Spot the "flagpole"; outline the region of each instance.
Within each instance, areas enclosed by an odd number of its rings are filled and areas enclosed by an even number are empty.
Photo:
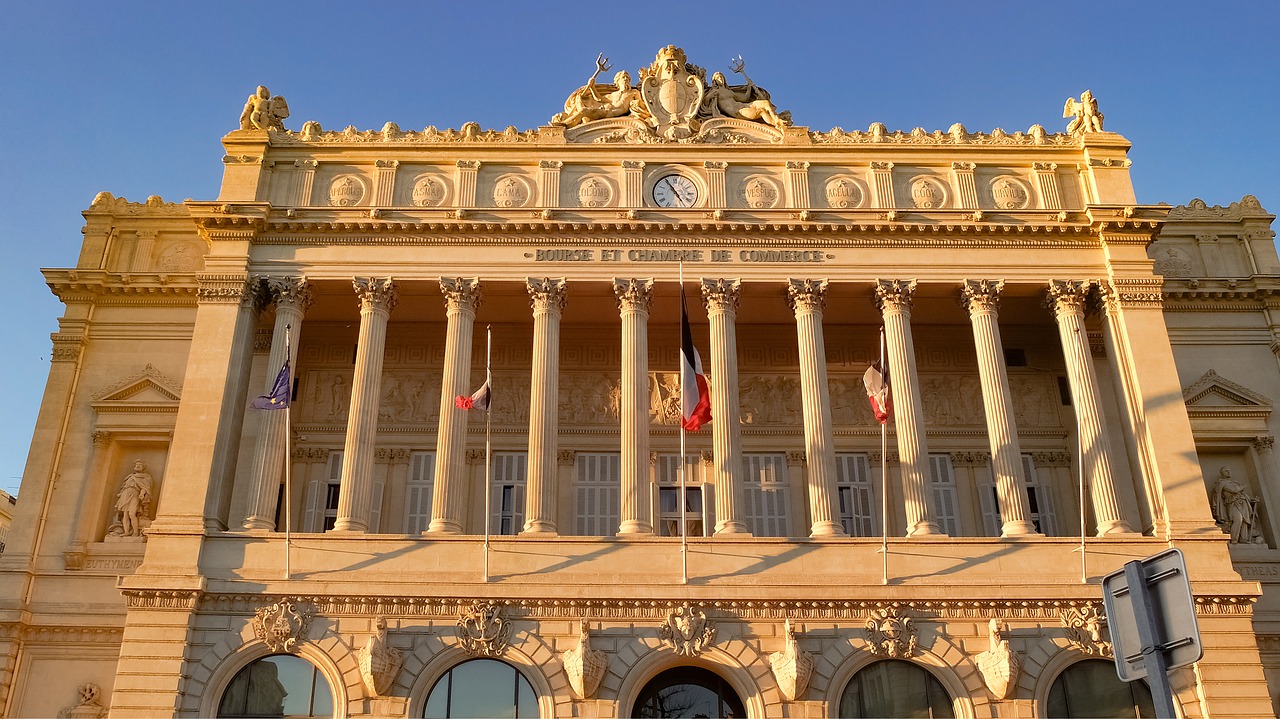
[[[285,478],[285,490],[284,494],[285,510],[285,560],[286,580],[291,580],[291,568],[290,564],[291,526],[291,423],[292,385],[287,389],[290,393],[285,409],[286,425],[286,445],[284,474]],[[285,361],[288,365],[291,360],[291,325],[286,324]]]
[[[683,419],[684,412],[683,408],[686,395],[686,388],[684,384],[684,376],[683,365],[679,369],[681,414],[678,422],[680,426],[680,457],[679,461],[680,471],[679,499],[680,517],[682,580],[682,584],[688,584],[688,560],[686,506],[687,501],[686,492],[686,476],[687,472],[686,449],[686,434]],[[681,310],[682,323],[685,316],[683,274],[683,263],[679,262],[679,281],[682,305]],[[681,332],[680,346],[683,347],[683,326]]]
[[[882,487],[882,584],[888,585],[887,557],[888,559],[887,544],[888,502],[887,492],[888,488],[887,457],[887,426],[888,416],[881,423],[881,429],[882,449],[881,453]],[[885,371],[885,340],[884,327],[882,326],[880,333],[880,364],[881,372]],[[886,402],[886,406],[882,411],[888,412]]]
[[[1081,534],[1080,538],[1081,570],[1081,584],[1087,584],[1086,552],[1085,537],[1086,533],[1085,520],[1085,495],[1082,438],[1080,429],[1078,425],[1077,432],[1079,486],[1080,526]]]
[[[491,477],[491,420],[492,398],[491,369],[491,325],[486,324],[486,375],[485,384],[489,389],[490,399],[485,409],[486,440],[485,445],[485,487],[484,491],[485,501],[483,561],[484,560],[483,578],[485,583],[489,582],[490,576],[489,568],[491,496],[492,492]]]

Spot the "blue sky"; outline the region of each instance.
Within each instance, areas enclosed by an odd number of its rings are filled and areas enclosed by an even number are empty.
[[[751,77],[803,126],[862,130],[876,120],[894,129],[944,129],[959,121],[972,131],[1023,130],[1036,123],[1060,132],[1063,100],[1092,88],[1110,129],[1134,143],[1132,172],[1139,202],[1183,204],[1195,197],[1223,205],[1252,193],[1271,211],[1280,210],[1276,117],[1280,115],[1280,57],[1274,45],[1280,4],[1151,2],[969,3],[953,2],[798,4],[772,2],[660,3],[448,3],[76,2],[9,0],[0,36],[0,235],[5,261],[0,263],[7,398],[0,420],[0,488],[16,493],[48,371],[51,333],[62,308],[44,284],[38,268],[72,266],[78,253],[83,210],[102,189],[138,202],[155,193],[169,201],[215,198],[222,174],[220,137],[235,128],[244,100],[259,83],[288,98],[291,130],[313,118],[329,129],[375,129],[392,120],[405,129],[457,127],[473,119],[486,129],[543,125],[590,73],[599,52],[633,74],[667,44],[682,46],[694,64],[721,71],[741,53]]]

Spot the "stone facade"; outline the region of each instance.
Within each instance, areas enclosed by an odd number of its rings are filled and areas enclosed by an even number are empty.
[[[131,202],[102,192],[88,209],[78,266],[44,271],[65,306],[13,528],[0,561],[0,707],[6,715],[214,716],[233,676],[256,659],[283,652],[313,663],[334,691],[334,716],[424,716],[428,695],[445,672],[473,656],[506,661],[531,685],[541,717],[627,717],[652,678],[673,667],[702,667],[721,677],[752,717],[834,716],[854,675],[886,657],[924,667],[963,717],[1042,717],[1056,679],[1077,661],[1110,655],[1098,580],[1127,561],[1177,546],[1187,557],[1206,656],[1172,678],[1185,717],[1268,716],[1280,684],[1280,510],[1271,408],[1280,391],[1280,271],[1269,214],[1250,196],[1228,207],[1136,205],[1124,138],[1106,130],[1092,94],[1068,102],[1069,132],[888,131],[803,128],[748,79],[734,86],[666,47],[651,67],[577,90],[544,128],[439,130],[284,128],[289,105],[260,87],[225,144],[223,184],[217,199]],[[680,277],[711,390],[714,421],[680,443]],[[867,402],[863,373],[887,355],[895,410],[885,438]],[[253,398],[271,393],[286,359],[293,379],[289,412],[248,409]],[[487,380],[493,401],[488,414],[461,401]],[[679,510],[681,464],[689,468],[684,517]]]

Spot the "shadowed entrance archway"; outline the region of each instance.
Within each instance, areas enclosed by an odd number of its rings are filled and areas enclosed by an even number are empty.
[[[729,683],[712,671],[698,667],[680,666],[662,672],[648,682],[639,693],[629,716],[645,719],[743,719],[747,716],[743,703]]]

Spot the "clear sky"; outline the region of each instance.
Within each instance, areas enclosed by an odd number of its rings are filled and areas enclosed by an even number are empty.
[[[749,74],[800,126],[861,129],[878,120],[892,129],[944,129],[959,121],[972,131],[1024,131],[1034,123],[1061,132],[1064,99],[1092,88],[1110,129],[1132,141],[1133,178],[1139,202],[1183,204],[1196,197],[1223,205],[1254,193],[1270,211],[1280,210],[1276,119],[1280,114],[1279,4],[1271,2],[895,2],[787,3],[375,2],[83,2],[8,0],[0,29],[0,229],[6,400],[0,416],[0,487],[16,493],[38,411],[61,305],[43,283],[39,267],[72,267],[81,244],[82,211],[102,189],[138,202],[155,193],[168,201],[215,198],[221,177],[221,137],[235,128],[245,99],[259,83],[288,98],[291,130],[315,119],[326,129],[379,129],[389,120],[406,129],[454,127],[474,119],[484,128],[533,128],[545,123],[592,72],[597,52],[634,75],[667,43],[684,47],[691,62],[715,72],[741,53]]]

